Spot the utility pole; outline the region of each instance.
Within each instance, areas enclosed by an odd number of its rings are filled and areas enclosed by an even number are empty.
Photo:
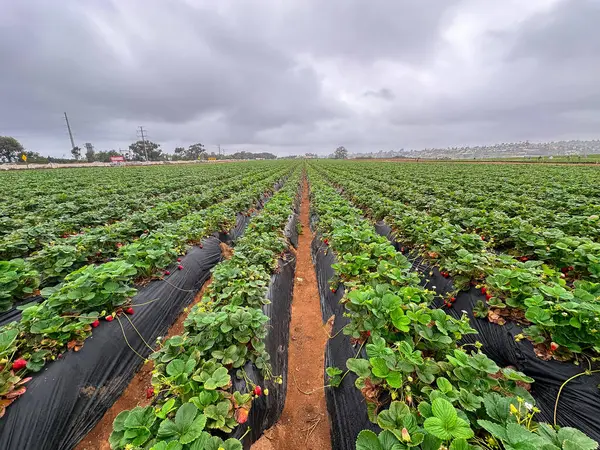
[[[71,129],[66,112],[64,112],[64,116],[65,118],[68,131],[70,139],[71,145],[71,149],[75,148],[74,140],[73,137]]]
[[[218,154],[220,157],[221,153],[221,147],[219,143],[218,145]]]
[[[143,147],[146,159],[147,162],[149,160],[146,146],[146,142],[144,132],[146,131],[142,128],[144,127],[140,125],[139,130],[141,137],[141,139],[143,143]]]

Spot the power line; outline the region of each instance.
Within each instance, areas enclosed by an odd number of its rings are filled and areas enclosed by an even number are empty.
[[[64,115],[68,131],[70,139],[71,145],[71,149],[75,148],[74,140],[73,137],[67,114],[68,113],[64,112]]]
[[[148,155],[146,144],[145,136],[144,134],[145,130],[144,130],[143,126],[139,126],[139,131],[143,144],[143,148],[146,159],[147,162],[149,160]]]

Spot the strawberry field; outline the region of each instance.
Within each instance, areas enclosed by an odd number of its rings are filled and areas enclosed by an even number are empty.
[[[77,449],[214,450],[247,449],[279,422],[292,424],[294,434],[305,436],[307,448],[378,450],[420,449],[596,450],[600,430],[600,171],[586,166],[414,163],[320,160],[304,162],[289,160],[209,165],[104,168],[0,173],[0,449],[74,449],[99,422],[108,421],[110,429],[102,440]],[[323,359],[303,363],[318,366],[323,375],[312,392],[301,391],[302,367],[288,367],[288,347],[297,346],[289,332],[314,333],[294,326],[294,286],[305,281],[295,276],[296,263],[308,260],[315,268],[318,312],[329,328]],[[316,391],[325,398],[327,419],[311,428],[295,422],[286,399],[293,388],[308,396]],[[131,404],[118,399],[143,370],[150,366],[142,395]],[[310,437],[316,427],[323,427],[331,446],[311,446]],[[289,448],[291,441],[274,439],[270,448]],[[307,247],[298,244],[299,233],[311,240]],[[310,212],[301,222],[300,207]]]
[[[345,404],[352,418],[336,417],[332,424],[333,448],[352,448],[354,438],[358,449],[437,448],[596,448],[600,432],[598,418],[598,367],[600,307],[599,172],[592,168],[532,167],[528,166],[362,163],[328,161],[310,165],[309,174],[316,223],[327,252],[333,252],[335,274],[329,281],[331,294],[344,305],[344,321],[333,330],[345,334],[350,357],[343,361],[332,352],[327,370],[332,389],[327,401],[330,414],[337,405]],[[338,355],[344,342],[333,343]]]

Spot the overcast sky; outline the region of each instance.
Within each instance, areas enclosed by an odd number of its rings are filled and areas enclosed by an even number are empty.
[[[342,144],[351,152],[482,144],[522,140],[587,139],[600,137],[600,0],[268,0],[254,1],[232,0],[59,0],[0,0],[0,135],[16,136],[27,149],[57,156],[70,152],[70,145],[62,111],[68,112],[77,146],[91,141],[97,150],[125,148],[136,139],[136,127],[144,125],[150,138],[171,153],[176,146],[202,142],[211,150],[218,142],[227,150],[271,151],[280,155],[313,152],[326,154]]]

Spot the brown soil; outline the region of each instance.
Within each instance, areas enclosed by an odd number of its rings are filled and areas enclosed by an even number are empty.
[[[222,241],[219,245],[224,259],[228,260],[232,257],[234,252],[232,248],[223,242]]]
[[[288,354],[288,383],[285,407],[278,423],[264,433],[263,437],[252,446],[252,450],[282,450],[286,449],[325,450],[331,449],[329,423],[326,407],[323,376],[324,366],[324,351],[328,333],[322,323],[319,295],[314,267],[311,258],[311,245],[312,237],[309,224],[309,206],[308,187],[305,180],[300,213],[303,233],[299,237],[296,265],[296,270],[290,328],[290,338]]]
[[[91,431],[75,448],[75,450],[110,450],[108,439],[112,431],[112,425],[115,418],[121,411],[131,409],[137,406],[148,406],[153,399],[146,399],[146,389],[151,386],[151,381],[153,366],[152,361],[142,366],[142,368],[134,377],[123,393]],[[184,329],[183,323],[188,314],[183,312],[169,330],[166,336],[171,337],[183,333]],[[209,279],[203,286],[196,296],[190,307],[200,301],[211,280]]]

